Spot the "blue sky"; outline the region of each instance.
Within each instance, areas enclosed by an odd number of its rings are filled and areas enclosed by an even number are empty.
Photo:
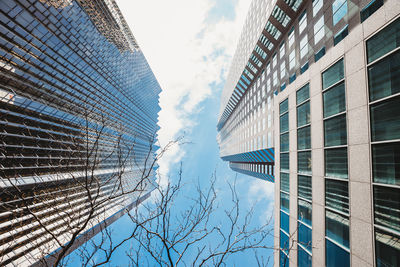
[[[227,181],[233,182],[236,176],[239,196],[244,210],[250,208],[253,203],[257,203],[253,224],[264,224],[272,212],[273,202],[273,184],[233,172],[219,157],[216,126],[219,112],[219,99],[230,64],[250,2],[250,0],[143,0],[116,0],[132,31],[162,87],[163,91],[160,96],[161,111],[159,115],[161,129],[159,133],[159,138],[162,146],[184,133],[189,144],[173,148],[160,162],[161,184],[166,183],[166,177],[176,177],[180,163],[183,163],[184,182],[189,185],[195,183],[198,179],[206,184],[215,170],[217,174],[216,185],[220,199],[219,213],[230,205],[229,191]],[[231,259],[227,266],[256,266],[253,253],[244,253]],[[125,252],[132,244],[126,243],[113,258],[112,265],[127,266]],[[122,218],[112,226],[117,237],[129,226],[129,220]],[[177,208],[182,208],[185,202],[177,202]],[[273,246],[272,237],[267,245]],[[188,186],[187,194],[190,195],[191,190]],[[265,255],[272,255],[272,250]]]

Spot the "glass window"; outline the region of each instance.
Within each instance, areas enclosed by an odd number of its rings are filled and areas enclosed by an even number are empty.
[[[336,0],[332,3],[333,25],[336,25],[347,13],[348,9],[347,4],[347,0]]]
[[[340,60],[322,74],[322,77],[323,89],[325,89],[336,83],[344,78],[344,72],[343,59]]]
[[[347,217],[330,211],[326,209],[326,219],[325,223],[326,227],[326,236],[333,240],[339,244],[347,248],[349,248],[349,221]]]
[[[326,239],[326,267],[338,267],[336,266],[345,267],[350,267],[350,257],[349,253],[332,242]]]
[[[280,267],[289,267],[289,259],[286,254],[281,251],[280,252]]]
[[[378,183],[393,184],[400,185],[400,143],[391,143],[389,144],[380,144],[372,145],[373,176],[374,182]]]
[[[297,105],[303,102],[308,99],[309,99],[309,84],[307,84],[304,86],[296,92],[296,103]]]
[[[341,41],[348,35],[348,25],[346,25],[343,29],[338,32],[334,37],[334,46],[335,46]]]
[[[400,107],[399,109],[400,101],[400,97],[395,97],[387,101],[381,102],[375,105],[371,106],[371,129],[372,141],[382,141],[387,140],[400,139]]]
[[[285,133],[287,134],[282,134],[280,137],[280,152],[288,152],[289,150],[289,133]]]
[[[374,205],[375,223],[389,228],[394,230],[400,232],[400,189],[396,188],[386,187],[374,185]]]
[[[323,0],[314,0],[313,3],[313,16],[315,17],[319,10],[322,8],[323,4]]]
[[[283,79],[286,75],[286,66],[285,61],[283,61],[280,66],[280,78]]]
[[[285,43],[283,42],[280,47],[280,59],[282,59],[284,57],[285,53]]]
[[[298,175],[298,196],[308,200],[312,201],[312,180],[310,176]]]
[[[375,239],[376,261],[376,267],[395,266],[400,266],[400,237],[390,233],[381,230],[376,228],[375,231]]]
[[[299,244],[300,244],[311,253],[312,251],[312,230],[308,227],[300,222],[298,222],[298,240]]]
[[[289,174],[287,173],[282,173],[281,171],[280,176],[281,181],[280,186],[280,190],[285,191],[289,193]]]
[[[295,56],[295,50],[293,50],[289,55],[289,68],[290,70],[294,68],[296,63]]]
[[[295,34],[294,36],[295,30],[294,32],[294,27],[292,27],[292,28],[288,35],[288,48],[289,48],[294,44],[295,38]]]
[[[273,74],[273,86],[276,86],[278,82],[278,79],[277,72],[276,70]]]
[[[316,63],[319,59],[321,59],[325,54],[325,46],[321,48],[314,56],[314,59]]]
[[[272,64],[272,68],[274,68],[277,64],[277,54],[275,54],[273,55]]]
[[[286,132],[289,130],[289,124],[288,117],[288,113],[287,113],[283,115],[281,115],[280,120],[280,131],[281,133]]]
[[[308,127],[305,127],[298,129],[297,134],[297,149],[299,150],[310,149],[311,147],[311,139],[310,126],[306,126]]]
[[[369,85],[370,101],[372,101],[380,99],[400,92],[400,51],[399,51],[385,58],[372,66],[368,67],[368,79]]]
[[[284,170],[289,171],[289,153],[281,153],[280,156],[280,166],[281,170]]]
[[[306,125],[310,123],[310,103],[309,101],[297,107],[297,127],[300,127]]]
[[[400,18],[399,18],[368,40],[366,44],[367,48],[367,53],[368,63],[369,63],[377,59],[391,51],[400,46]]]
[[[362,23],[364,21],[376,11],[382,6],[383,6],[383,0],[371,0],[369,4],[368,4],[360,11],[360,15],[361,21]]]
[[[280,228],[284,230],[285,232],[289,233],[289,216],[285,213],[281,211],[280,212]]]
[[[325,176],[329,177],[346,178],[348,177],[347,148],[339,148],[335,149],[326,149],[325,152]]]
[[[300,73],[303,74],[307,69],[308,71],[309,64],[307,61],[302,67],[301,65]]]
[[[312,164],[311,157],[311,151],[305,151],[303,152],[298,152],[298,173],[309,174],[311,174],[311,162]]]
[[[298,247],[298,267],[312,267],[312,256],[309,254],[299,246]]]
[[[302,15],[299,18],[299,33],[300,35],[307,26],[307,14],[305,10]]]
[[[298,200],[298,220],[302,221],[304,223],[311,226],[312,220],[312,206],[309,202],[299,199]]]
[[[326,147],[333,146],[346,145],[347,143],[346,121],[346,115],[344,114],[329,119],[324,121],[324,129],[325,145]]]
[[[308,54],[308,37],[306,33],[303,38],[300,41],[300,58],[302,58]]]
[[[323,100],[324,118],[331,116],[335,114],[340,113],[346,110],[345,91],[345,87],[344,82],[341,83],[331,88],[323,93]]]
[[[324,16],[320,16],[322,17],[315,23],[314,28],[314,43],[316,44],[321,40],[322,40],[325,34],[324,27]]]
[[[325,204],[326,206],[345,213],[349,213],[349,203],[348,186],[348,182],[344,181],[335,180],[329,179],[325,179]]]
[[[282,231],[280,231],[280,248],[286,252],[287,254],[289,251],[289,236],[285,233]]]

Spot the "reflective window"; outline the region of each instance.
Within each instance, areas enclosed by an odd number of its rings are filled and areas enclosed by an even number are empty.
[[[347,248],[349,248],[349,220],[347,216],[344,216],[334,212],[332,212],[326,209],[326,219],[325,223],[326,227],[326,236],[328,237],[339,244]]]
[[[285,213],[281,211],[280,212],[280,228],[284,230],[285,232],[289,233],[289,215],[288,215]]]
[[[343,59],[340,60],[322,74],[322,77],[323,89],[325,89],[331,86],[344,78],[344,72]]]
[[[305,225],[300,222],[298,222],[298,240],[299,244],[301,244],[303,248],[307,249],[310,252],[312,252],[312,231],[309,227]]]
[[[337,116],[324,121],[324,131],[325,145],[326,147],[335,146],[346,145],[347,143],[346,119],[346,115],[344,113],[343,115]]]
[[[311,226],[312,218],[312,206],[309,202],[299,199],[298,200],[298,220],[299,220]]]
[[[371,118],[371,135],[372,141],[380,141],[389,140],[400,139],[400,107],[399,109],[400,101],[400,97],[395,97],[386,101],[380,102],[372,106],[370,114]]]
[[[299,246],[298,247],[298,267],[312,267],[312,256],[304,250]]]
[[[325,204],[326,206],[345,213],[349,213],[349,203],[348,184],[346,181],[342,181],[330,179],[325,179]]]
[[[334,37],[334,46],[335,46],[341,41],[348,35],[348,25],[346,25],[343,29],[338,32]]]
[[[378,144],[372,145],[372,152],[373,172],[373,176],[374,182],[378,183],[393,184],[400,185],[400,143],[396,143],[384,144]]]
[[[348,173],[347,152],[347,148],[338,148],[334,149],[325,149],[325,176],[330,177],[344,178],[344,179],[348,178]]]
[[[323,102],[324,118],[329,117],[338,113],[340,113],[346,110],[345,91],[345,87],[344,82],[341,83],[331,88],[323,93]]]
[[[348,9],[347,4],[347,0],[334,0],[332,4],[333,23],[333,25],[336,25],[347,13]]]
[[[309,84],[307,84],[304,86],[296,92],[296,101],[297,105],[300,104],[306,100],[309,99]]]
[[[286,65],[284,60],[281,64],[280,69],[280,77],[281,79],[285,78],[286,74]]]
[[[395,21],[375,35],[366,42],[368,63],[370,63],[391,51],[400,46],[400,18],[395,20]]]
[[[375,223],[386,227],[394,230],[400,233],[400,189],[398,188],[386,187],[374,185],[374,205]]]
[[[289,194],[281,192],[280,194],[281,202],[281,209],[287,212],[288,214],[289,212]]]
[[[284,58],[285,54],[285,43],[283,42],[280,46],[279,55],[280,53],[280,59]]]
[[[303,152],[298,152],[298,173],[307,174],[311,174],[311,163],[312,165],[311,156],[311,151],[305,151]]]
[[[297,107],[297,127],[300,127],[306,125],[310,123],[310,103],[309,101]]]
[[[286,114],[282,115],[281,114],[280,121],[280,132],[283,133],[288,131],[289,129],[289,116],[287,112]]]
[[[313,14],[314,18],[315,16],[322,7],[323,5],[323,0],[313,0]]]
[[[281,178],[280,185],[280,190],[284,191],[289,193],[289,175],[290,174],[286,173],[281,172],[280,175],[280,180]]]
[[[306,126],[308,127],[304,127],[297,130],[297,142],[298,150],[311,149],[311,135],[310,126]]]
[[[290,49],[294,43],[295,39],[295,34],[294,27],[292,27],[292,28],[288,34],[288,48]]]
[[[290,70],[294,68],[296,63],[295,56],[295,50],[294,50],[290,52],[289,57],[289,68]]]
[[[306,33],[303,38],[300,41],[300,58],[302,58],[308,54],[308,37]]]
[[[386,232],[376,228],[375,233],[375,241],[376,263],[376,267],[396,266],[400,266],[400,236],[395,234]]]
[[[289,171],[289,153],[281,153],[280,158],[280,166],[281,170],[284,170]]]
[[[299,18],[299,34],[301,34],[307,26],[307,14],[305,10],[302,15]]]
[[[336,266],[345,267],[350,267],[350,257],[349,252],[340,247],[329,240],[326,239],[326,267],[338,267]]]
[[[288,152],[289,150],[289,133],[285,133],[280,136],[281,140],[280,141],[280,152]]]
[[[310,176],[298,175],[298,196],[311,201],[312,199],[312,180]]]
[[[289,259],[285,253],[281,251],[280,252],[280,267],[289,267]]]
[[[289,246],[290,248],[289,240],[289,236],[285,233],[282,231],[280,231],[280,248],[287,253],[289,253]]]
[[[322,17],[315,23],[314,28],[314,43],[316,44],[321,40],[322,40],[325,34],[324,25],[324,16],[320,16]],[[319,0],[321,1],[323,0]]]

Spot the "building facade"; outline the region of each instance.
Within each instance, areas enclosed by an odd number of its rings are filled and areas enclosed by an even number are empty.
[[[400,162],[399,145],[400,121],[399,90],[400,2],[395,0],[367,0],[363,1],[337,0],[316,0],[312,1],[271,1],[284,11],[287,19],[281,19],[280,36],[277,41],[277,46],[267,53],[266,59],[249,87],[264,73],[270,73],[264,79],[272,82],[271,87],[274,92],[273,122],[275,159],[274,175],[275,179],[275,266],[400,266]],[[288,7],[292,4],[299,7],[296,13],[289,12]],[[277,24],[273,11],[267,21]],[[256,33],[261,41],[268,24],[260,33]]]
[[[148,197],[154,187],[156,164],[155,157],[158,126],[159,96],[161,89],[141,50],[126,23],[114,0],[0,0],[0,188],[0,266],[21,266],[32,265],[49,255],[56,255],[61,245],[71,240],[76,228],[83,227],[73,248],[91,237]],[[81,224],[89,217],[87,224]]]

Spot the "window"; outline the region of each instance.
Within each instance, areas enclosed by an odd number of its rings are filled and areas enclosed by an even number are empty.
[[[379,183],[400,185],[400,143],[392,143],[388,144],[382,143],[384,144],[378,144],[372,145],[372,151],[373,173],[373,178],[375,183]]]
[[[281,170],[289,171],[289,153],[281,153],[280,156],[280,166]]]
[[[298,202],[298,220],[306,224],[311,226],[312,210],[312,205],[308,202],[301,199],[299,199]]]
[[[305,10],[299,18],[299,34],[301,34],[307,26],[307,14]]]
[[[283,59],[285,54],[285,43],[283,42],[280,46],[280,53],[279,51],[280,55],[280,59]]]
[[[283,79],[284,79],[284,78],[286,75],[286,70],[285,61],[283,61],[280,66],[280,78]]]
[[[281,178],[280,185],[280,190],[283,191],[290,193],[289,192],[289,174],[287,173],[282,173],[284,172],[280,173],[280,180]]]
[[[301,246],[302,247],[306,249],[311,253],[312,249],[312,231],[309,227],[304,224],[300,222],[298,222],[298,241]]]
[[[310,176],[300,175],[298,175],[298,193],[299,197],[312,201],[312,180]]]
[[[348,25],[346,25],[343,29],[338,32],[334,37],[334,46],[335,46],[341,41],[348,35]]]
[[[323,89],[325,89],[331,86],[344,78],[344,72],[343,59],[340,60],[322,74],[323,85]]]
[[[347,0],[334,0],[332,4],[333,23],[333,25],[336,25],[347,13],[348,9],[347,4]]]
[[[306,33],[302,39],[301,38],[300,45],[300,58],[301,58],[305,57],[308,53],[308,37]]]
[[[288,34],[288,49],[290,49],[291,48],[295,41],[295,33],[294,28],[293,26]]]
[[[311,174],[311,162],[312,164],[311,157],[311,151],[305,151],[303,152],[298,152],[298,173],[305,174]]]
[[[361,23],[364,21],[382,6],[383,6],[383,0],[373,0],[360,11]]]
[[[319,59],[321,59],[325,54],[325,46],[321,48],[314,56],[314,59],[316,63]]]
[[[344,115],[336,116],[334,117],[324,121],[324,127],[325,147],[335,146],[346,145],[347,143],[346,117],[345,113]]]
[[[289,233],[289,215],[288,215],[285,213],[281,211],[280,214],[280,228],[284,230],[287,233]]]
[[[300,72],[302,75],[307,69],[308,71],[309,64],[307,61],[305,64],[304,63],[302,67],[301,65]]]
[[[367,55],[368,63],[370,63],[391,51],[400,46],[400,17],[392,23],[386,27],[377,34],[368,40],[366,44],[367,48]]]
[[[287,134],[282,134],[280,138],[281,138],[280,143],[280,151],[283,152],[288,152],[289,150],[289,133],[285,133]]]
[[[277,80],[278,80],[277,76],[277,72],[276,70],[273,74],[273,86],[276,86],[278,82]]]
[[[346,179],[348,177],[347,156],[347,148],[338,148],[334,149],[326,149],[325,152],[325,176],[329,177],[333,177]]]
[[[295,50],[293,50],[289,55],[289,68],[290,70],[294,68],[296,63],[295,58]]]
[[[298,107],[297,110],[297,127],[305,126],[306,125],[310,123],[310,102],[306,102]]]
[[[323,4],[323,0],[314,0],[313,3],[313,16],[315,17],[319,10],[322,8]]]
[[[400,236],[396,235],[383,231],[376,227],[375,232],[375,240],[376,262],[376,266],[400,266],[400,248],[398,244],[400,244]]]
[[[315,23],[314,28],[314,43],[316,44],[321,40],[322,40],[325,34],[324,25],[324,16],[320,16],[322,17]],[[321,1],[323,0],[319,0]]]
[[[389,187],[374,185],[374,211],[375,223],[383,226],[393,230],[400,233],[400,188]]]
[[[277,64],[277,55],[276,52],[273,56],[272,63],[272,68],[274,68]]]
[[[349,222],[348,217],[337,213],[326,210],[326,219],[325,223],[326,227],[326,236],[330,239],[347,248],[349,248]]]
[[[289,118],[288,113],[285,114],[280,117],[280,132],[283,133],[288,131],[289,129]]]
[[[349,252],[340,247],[334,243],[327,239],[326,242],[326,267],[335,267],[339,266],[344,267],[350,267],[350,257]]]
[[[325,203],[326,207],[328,207],[344,213],[349,213],[349,206],[348,183],[347,181],[343,181],[330,179],[326,179],[325,182],[325,188],[326,194]]]
[[[346,107],[345,94],[345,87],[344,82],[341,83],[337,85],[336,85],[323,93],[323,104],[324,102],[323,108],[324,118],[330,117],[331,116],[342,112],[345,111]]]
[[[312,267],[312,256],[299,246],[298,247],[298,267]]]
[[[282,210],[288,212],[289,214],[289,194],[287,194],[282,192],[280,193],[281,203],[281,208]]]
[[[311,148],[311,137],[310,126],[306,126],[308,127],[304,127],[297,130],[297,142],[298,150],[312,149]]]

